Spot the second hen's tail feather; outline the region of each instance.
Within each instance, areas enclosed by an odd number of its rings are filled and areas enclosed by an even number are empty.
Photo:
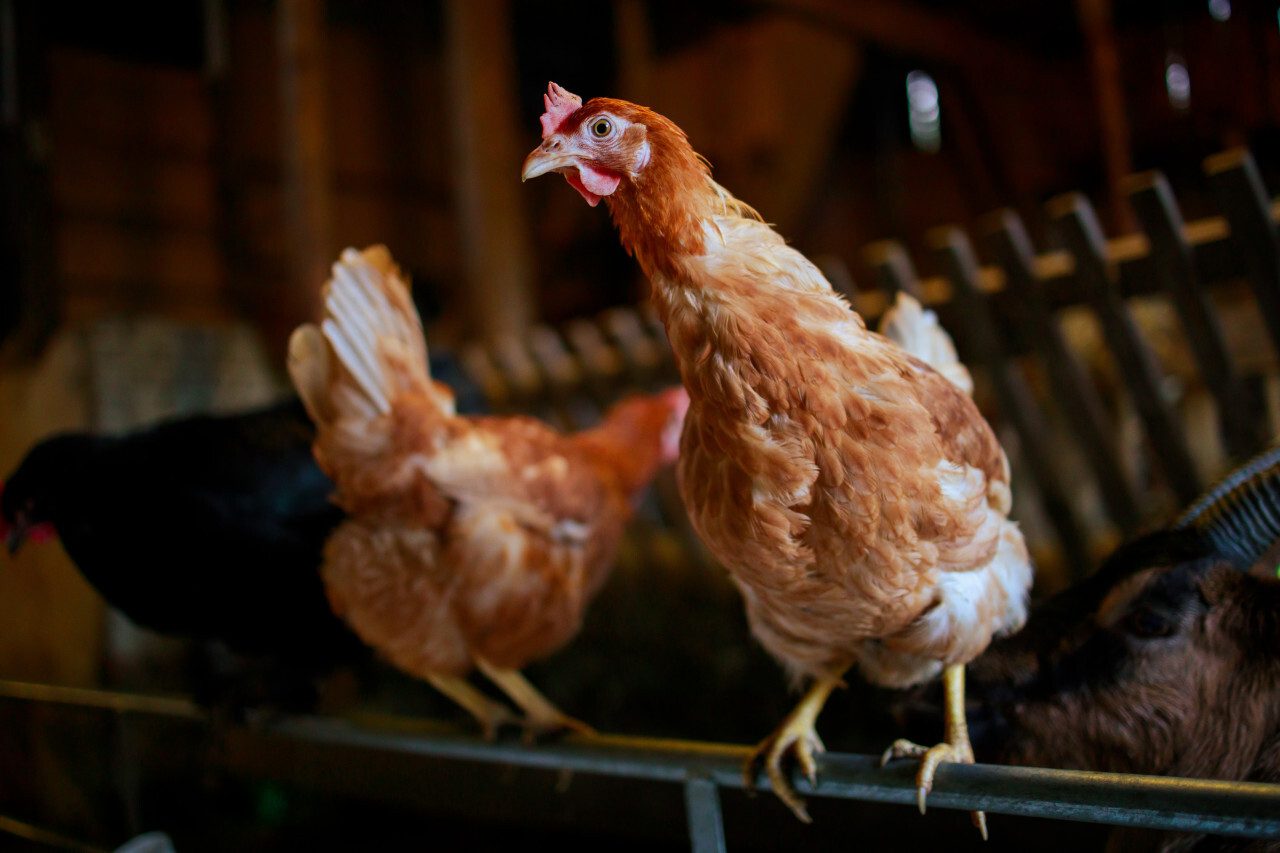
[[[952,339],[939,323],[935,312],[925,309],[919,301],[903,291],[899,291],[894,304],[881,318],[879,332],[950,380],[972,397],[974,387],[972,377],[964,364],[960,362]]]
[[[333,267],[333,276],[323,289],[324,317],[319,327],[310,324],[299,327],[289,341],[289,372],[309,412],[319,426],[328,426],[341,419],[372,419],[390,412],[393,399],[406,391],[424,392],[452,414],[452,396],[431,381],[427,365],[427,347],[423,330],[408,287],[384,245],[363,250],[346,249]]]

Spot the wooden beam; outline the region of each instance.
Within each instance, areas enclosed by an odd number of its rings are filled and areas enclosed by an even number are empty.
[[[1110,230],[1126,233],[1135,230],[1136,224],[1122,188],[1123,181],[1133,171],[1129,128],[1123,92],[1120,54],[1111,14],[1110,0],[1077,0],[1077,13],[1086,41],[1092,68],[1099,123],[1101,151],[1105,172],[1108,197],[1105,201]]]
[[[529,326],[534,316],[529,235],[520,191],[519,168],[523,154],[538,142],[533,127],[519,134],[514,118],[521,114],[516,103],[514,53],[508,0],[448,0],[445,7],[447,69],[451,114],[447,129],[452,135],[456,201],[467,280],[467,309],[472,333],[488,338],[517,334]]]
[[[955,16],[892,0],[859,0],[855,4],[838,0],[762,0],[762,7],[809,18],[826,27],[833,27],[854,36],[930,59],[953,63],[975,69],[1000,69],[1002,82],[1034,86],[1028,75],[1035,74],[1040,64],[1034,55]]]
[[[321,284],[326,280],[334,252],[331,243],[332,194],[326,73],[326,25],[324,0],[280,0],[277,9],[278,51],[284,179],[283,187],[289,252],[288,279],[273,298],[274,305],[267,323],[273,351],[280,351],[294,324],[317,317]]]
[[[616,50],[618,55],[619,87],[621,96],[636,103],[648,104],[652,101],[654,69],[652,35],[647,6],[644,0],[615,0],[614,5]]]

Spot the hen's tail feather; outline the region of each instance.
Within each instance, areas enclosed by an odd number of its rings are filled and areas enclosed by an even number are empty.
[[[899,291],[894,304],[881,318],[879,332],[897,344],[912,355],[928,364],[971,396],[974,389],[972,378],[967,368],[960,362],[952,339],[939,323],[935,312],[923,308],[919,301],[903,291]]]
[[[389,412],[395,396],[408,391],[424,392],[448,409],[451,404],[431,380],[427,365],[427,346],[420,321],[407,286],[385,247],[376,245],[362,252],[347,248],[333,267],[333,276],[323,289],[324,317],[319,327],[307,324],[296,330],[290,342],[289,371],[312,418],[327,425],[342,416],[370,419]]]

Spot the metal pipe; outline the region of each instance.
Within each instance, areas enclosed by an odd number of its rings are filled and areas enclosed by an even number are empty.
[[[1280,839],[1280,785],[1003,766],[944,764],[938,771],[929,806],[1175,831]],[[516,741],[486,742],[475,736],[445,731],[423,735],[421,721],[390,718],[384,723],[321,717],[294,717],[281,720],[254,737],[273,737],[435,758],[492,763],[686,784],[693,780],[707,780],[719,787],[742,788],[741,766],[751,748],[744,746],[623,736],[570,737],[558,743],[529,746]],[[819,784],[812,788],[804,778],[794,780],[798,791],[811,796],[915,804],[915,761],[897,761],[881,769],[877,756],[828,754],[818,758]],[[190,718],[192,703],[182,700],[0,681],[0,699],[103,708],[121,712]]]

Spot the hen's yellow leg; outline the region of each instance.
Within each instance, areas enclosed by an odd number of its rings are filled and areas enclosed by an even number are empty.
[[[813,755],[826,751],[815,730],[816,719],[834,689],[844,684],[839,677],[833,676],[816,679],[806,694],[775,731],[756,746],[744,766],[744,782],[748,788],[753,787],[762,763],[776,795],[804,822],[810,822],[804,801],[797,793],[782,768],[782,762],[787,753],[792,753],[812,785],[816,785],[816,766]]]
[[[533,737],[563,730],[590,735],[596,733],[591,727],[580,721],[565,714],[557,708],[516,670],[499,668],[482,659],[477,659],[476,664],[482,673],[508,696],[526,715],[523,722],[528,736]]]
[[[427,679],[430,684],[470,713],[481,726],[486,739],[492,740],[496,738],[500,726],[506,724],[521,724],[520,718],[502,704],[487,697],[462,678],[454,676],[428,675]]]
[[[923,759],[917,776],[918,804],[921,814],[925,812],[927,794],[931,791],[937,767],[943,762],[974,763],[974,756],[968,735],[965,711],[964,668],[962,664],[948,665],[944,670],[945,714],[945,741],[928,749],[906,740],[898,740],[883,754],[882,765],[895,758],[911,757]],[[986,840],[987,831],[984,812],[971,812],[974,823]]]

